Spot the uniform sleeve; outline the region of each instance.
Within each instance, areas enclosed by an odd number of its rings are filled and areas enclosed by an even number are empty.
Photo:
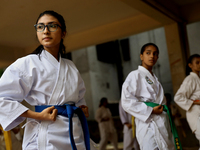
[[[163,98],[162,104],[161,102],[162,105],[166,105],[166,101],[167,102],[165,95]]]
[[[122,107],[122,106],[121,102],[122,103],[120,100],[119,105],[119,113],[122,124],[128,123],[129,122],[128,117],[127,111],[126,113]]]
[[[193,78],[186,78],[183,82],[182,84],[175,95],[174,100],[181,108],[187,111],[190,109],[193,103],[193,102],[190,98],[194,91],[195,87],[196,84],[194,80],[191,79]]]
[[[101,122],[102,116],[101,110],[102,109],[98,108],[95,115],[95,119],[99,124]]]
[[[76,102],[76,105],[77,107],[82,105],[86,105],[86,103],[84,97],[86,90],[84,82],[82,78],[78,72],[78,80],[79,84],[78,82],[79,93],[79,97],[78,95],[79,100],[77,104]]]
[[[17,68],[12,65],[11,66],[7,68],[0,80],[0,123],[2,126],[4,130],[9,130],[15,127],[25,120],[25,118],[24,117],[20,117],[21,114],[28,110],[29,109],[20,103],[20,102],[24,101],[23,100],[29,92],[30,88],[31,88],[29,82],[30,84],[30,78],[25,74],[27,73],[22,72]]]
[[[148,107],[144,102],[138,100],[137,96],[136,98],[137,91],[141,87],[138,84],[138,77],[136,75],[132,74],[130,75],[129,73],[129,75],[123,84],[122,89],[121,97],[122,105],[123,109],[130,114],[135,117],[139,119],[144,122],[146,122],[148,118],[149,118],[151,114],[153,109],[152,107]]]

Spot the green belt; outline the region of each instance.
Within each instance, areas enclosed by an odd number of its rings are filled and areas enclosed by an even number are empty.
[[[176,150],[182,150],[182,148],[179,137],[177,132],[176,127],[172,118],[171,117],[170,111],[169,110],[167,106],[166,105],[162,105],[163,107],[163,111],[167,112],[167,115],[168,113],[171,128],[174,139]],[[152,107],[158,106],[160,105],[152,102],[144,102],[146,105]]]

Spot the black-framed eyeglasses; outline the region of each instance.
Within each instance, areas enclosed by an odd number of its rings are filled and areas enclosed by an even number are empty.
[[[56,31],[59,26],[61,29],[61,26],[57,24],[52,23],[45,25],[42,23],[38,23],[40,24],[35,24],[34,26],[37,32],[43,32],[47,26],[48,31],[52,32]]]

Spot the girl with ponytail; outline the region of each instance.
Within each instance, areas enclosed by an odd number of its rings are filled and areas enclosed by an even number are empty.
[[[200,97],[200,74],[199,76],[200,70],[200,55],[198,54],[194,54],[189,57],[186,67],[186,77],[175,95],[174,100],[182,109],[186,110],[186,117],[190,127],[193,133],[195,133],[196,138],[200,141]]]

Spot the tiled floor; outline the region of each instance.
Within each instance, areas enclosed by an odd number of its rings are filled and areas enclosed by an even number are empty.
[[[198,147],[183,147],[183,150],[197,150],[200,148]],[[119,142],[118,144],[118,148],[119,150],[123,150],[123,142]],[[113,150],[113,148],[112,144],[108,144],[106,148],[106,150]],[[97,145],[98,147],[98,144]]]
[[[198,150],[199,148],[200,147],[195,147],[189,148],[183,147],[183,150]]]
[[[118,148],[119,150],[123,150],[123,142],[119,142],[118,144]],[[113,150],[113,148],[112,144],[108,144],[106,148],[108,150]]]
[[[118,148],[119,150],[123,150],[123,142],[119,142],[118,144]],[[108,144],[106,148],[106,150],[113,150],[113,145],[112,144]],[[96,144],[98,149],[99,145],[99,144]]]

